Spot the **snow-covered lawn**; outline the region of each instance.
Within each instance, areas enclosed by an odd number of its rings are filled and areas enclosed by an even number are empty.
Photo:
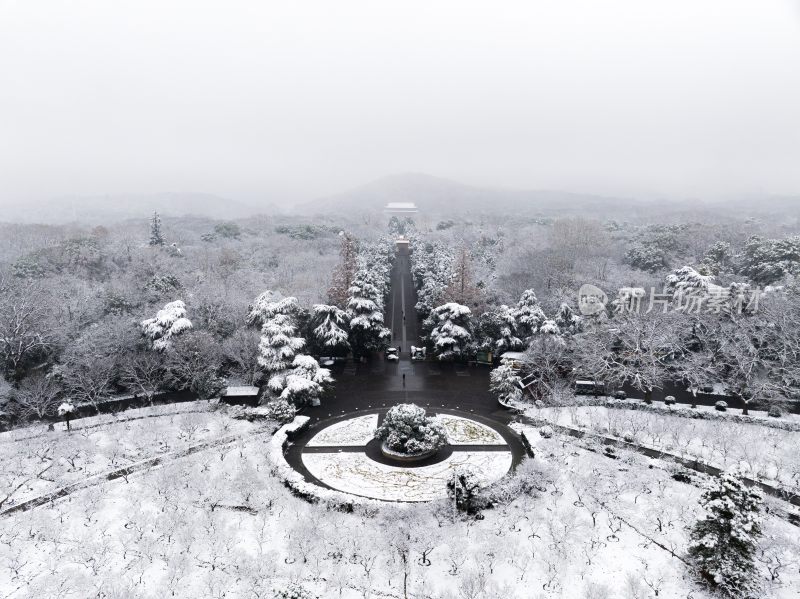
[[[513,464],[510,451],[490,451],[486,452],[455,452],[444,461],[432,465],[409,468],[390,466],[373,461],[363,453],[303,453],[303,463],[313,476],[336,490],[360,496],[387,501],[423,502],[446,497],[446,482],[453,477],[453,471],[468,469],[475,474],[481,486],[486,486],[506,475]]]
[[[338,422],[324,428],[305,445],[309,447],[330,446],[364,446],[374,437],[378,421],[378,414],[370,414]]]
[[[25,437],[23,429],[4,434],[0,439],[0,453],[3,457],[3,467],[0,471],[0,507],[7,508],[20,501],[46,493],[96,474],[128,465],[150,457],[181,449],[196,443],[252,430],[257,426],[244,420],[233,420],[222,413],[208,410],[208,401],[180,405],[180,410],[171,413],[162,406],[126,412],[115,420],[106,415],[78,420],[72,432],[40,430]]]
[[[529,414],[561,425],[582,428],[628,440],[685,457],[695,457],[722,468],[738,465],[754,477],[776,482],[786,488],[800,491],[800,434],[757,425],[715,420],[701,420],[633,410],[612,409],[596,406],[570,406],[557,408],[532,409]]]
[[[476,421],[460,417],[444,414],[438,414],[437,419],[441,421],[446,429],[449,442],[452,445],[505,445],[506,443],[500,434],[491,428]]]

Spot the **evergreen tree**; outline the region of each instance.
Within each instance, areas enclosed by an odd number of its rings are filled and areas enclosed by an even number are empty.
[[[574,333],[579,332],[581,325],[581,317],[575,314],[571,307],[567,303],[562,303],[554,320],[561,332],[566,333]]]
[[[154,246],[164,246],[164,241],[161,229],[161,220],[157,212],[154,212],[151,222],[151,233],[150,238],[149,245]]]
[[[267,319],[262,328],[262,334],[259,346],[259,353],[258,362],[269,376],[274,376],[284,374],[289,370],[296,355],[305,346],[305,340],[297,335],[297,327],[292,317],[288,314],[278,313]]]
[[[349,348],[348,333],[345,328],[347,323],[347,313],[333,305],[318,304],[313,306],[311,312],[314,341],[317,347],[327,355],[344,352]]]
[[[516,314],[514,310],[505,305],[501,305],[496,311],[500,325],[499,336],[496,341],[494,349],[500,354],[509,351],[517,351],[523,348],[523,343],[518,334],[518,324],[516,318]]]
[[[192,328],[192,323],[186,316],[187,312],[184,302],[180,300],[176,300],[165,305],[163,309],[158,311],[154,318],[144,320],[140,322],[140,328],[144,336],[148,338],[155,350],[162,351],[170,347],[172,339],[183,332]]]
[[[516,370],[509,365],[506,360],[502,360],[500,365],[492,370],[490,374],[490,392],[500,401],[504,403],[512,403],[522,399],[522,390],[520,386],[521,379]]]
[[[711,482],[701,495],[700,502],[707,512],[694,526],[691,532],[691,542],[689,552],[703,578],[711,585],[731,597],[744,599],[758,596],[759,584],[754,558],[761,532],[761,494],[759,490],[747,486],[740,475],[735,472],[722,474]]]
[[[296,406],[301,406],[307,404],[313,404],[333,381],[329,369],[321,368],[315,359],[307,355],[300,354],[295,357],[291,364],[291,368],[271,377],[268,384],[268,388],[275,396]]]
[[[514,316],[517,323],[519,337],[525,342],[529,341],[533,334],[537,332],[546,319],[545,314],[540,305],[533,289],[529,289],[524,291],[516,307]]]
[[[471,312],[469,308],[463,305],[450,302],[436,308],[429,315],[427,324],[431,331],[429,337],[436,355],[441,359],[452,359],[460,357],[464,354],[472,338],[470,330],[470,318]]]
[[[391,333],[384,325],[384,319],[381,305],[377,302],[382,302],[379,291],[367,271],[359,270],[353,285],[350,289],[350,297],[347,304],[347,315],[349,319],[350,337],[350,344],[356,354],[360,356],[372,351],[377,351],[386,347],[387,341]]]

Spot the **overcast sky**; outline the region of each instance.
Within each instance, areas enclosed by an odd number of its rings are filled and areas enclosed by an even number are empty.
[[[713,0],[387,1],[374,0],[132,1],[0,0],[0,201],[67,194],[135,193],[199,191],[244,198],[311,196],[336,192],[393,172],[423,172],[481,185],[623,194],[713,195],[735,193],[800,193],[800,3],[796,0]]]

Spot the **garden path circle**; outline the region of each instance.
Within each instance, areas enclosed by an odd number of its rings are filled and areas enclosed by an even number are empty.
[[[424,502],[447,497],[446,484],[458,470],[470,470],[484,488],[505,476],[520,458],[508,443],[509,432],[500,425],[486,421],[478,422],[473,416],[449,410],[431,414],[439,419],[447,431],[449,443],[432,457],[416,463],[402,464],[392,461],[381,454],[379,444],[373,437],[386,410],[350,416],[320,423],[321,428],[315,428],[305,442],[301,441],[293,451],[294,459],[288,460],[310,481],[327,488],[361,497],[392,502]]]

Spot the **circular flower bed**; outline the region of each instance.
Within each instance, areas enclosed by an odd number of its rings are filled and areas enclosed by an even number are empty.
[[[401,404],[390,409],[387,413],[381,426],[376,430],[375,438],[381,441],[381,449],[385,456],[399,460],[418,459],[423,459],[434,454],[442,447],[447,444],[447,438],[444,426],[435,419],[427,416],[424,409],[414,404]]]

